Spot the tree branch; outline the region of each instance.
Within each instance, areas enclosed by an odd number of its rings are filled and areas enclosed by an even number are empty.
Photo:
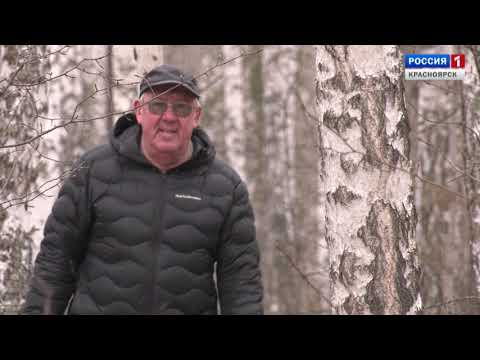
[[[98,89],[77,104],[70,119],[66,123],[57,125],[25,141],[14,144],[0,146],[0,149],[11,148],[22,146],[34,141],[55,130],[72,124],[88,122],[96,120],[103,119],[116,115],[122,115],[136,109],[130,108],[126,110],[115,112],[97,117],[95,117],[84,119],[78,119],[76,116],[79,106],[89,99],[94,97],[97,93],[106,91],[117,86],[125,86],[125,84],[117,84],[103,89]],[[195,77],[198,78],[204,76],[218,67],[223,66],[242,57],[254,55],[260,53],[264,49],[260,49],[250,53],[244,53],[215,65]],[[96,60],[104,58],[105,56],[94,59],[84,59],[77,64],[76,66],[60,75],[46,81],[50,81],[63,75],[64,76],[78,67],[84,60]],[[182,85],[179,84],[161,93],[156,95],[142,105],[143,106],[147,105],[149,102],[153,101],[158,97]],[[50,120],[64,120],[62,119],[50,119],[39,115],[39,118]],[[26,86],[28,85],[16,85],[19,86]],[[29,83],[28,86],[33,86]],[[34,85],[38,85],[41,83],[38,83]],[[138,84],[137,82],[132,84]]]
[[[476,296],[469,296],[463,298],[453,299],[445,302],[439,303],[425,307],[422,307],[422,309],[420,311],[428,310],[433,308],[440,307],[455,303],[472,300],[475,300],[480,302],[480,297]]]
[[[319,296],[331,306],[332,306],[332,304],[330,300],[322,294],[322,293],[310,280],[308,276],[303,273],[288,254],[287,252],[283,250],[281,246],[277,243],[279,242],[277,240],[275,243],[275,248],[283,254],[288,261],[291,266],[297,271],[302,278]]]

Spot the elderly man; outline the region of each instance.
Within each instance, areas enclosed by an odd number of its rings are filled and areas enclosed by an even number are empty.
[[[34,273],[22,314],[219,314],[263,314],[263,291],[259,262],[259,251],[255,235],[254,216],[245,183],[231,167],[215,157],[215,148],[205,131],[199,127],[201,117],[200,94],[195,78],[170,65],[161,65],[146,74],[140,85],[139,98],[134,101],[135,112],[120,117],[114,126],[109,143],[91,150],[80,159],[75,174],[63,184],[46,224],[40,250],[35,262]]]

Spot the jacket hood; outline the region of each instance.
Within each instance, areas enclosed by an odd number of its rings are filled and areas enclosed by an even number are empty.
[[[115,124],[110,136],[110,143],[117,153],[131,160],[144,165],[152,166],[151,162],[144,156],[140,148],[140,144],[142,129],[137,121],[134,113],[128,113],[119,118]],[[193,130],[192,135],[193,151],[191,159],[174,169],[169,170],[169,172],[190,170],[197,169],[203,169],[215,159],[216,151],[214,146],[206,132],[202,128],[198,127]]]

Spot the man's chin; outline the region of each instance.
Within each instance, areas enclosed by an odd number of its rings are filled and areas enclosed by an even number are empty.
[[[178,151],[179,149],[178,144],[174,141],[156,141],[154,145],[155,145],[156,150],[159,152],[170,153],[174,153]]]

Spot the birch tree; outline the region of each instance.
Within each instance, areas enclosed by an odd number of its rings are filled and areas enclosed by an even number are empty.
[[[268,169],[266,118],[264,103],[265,99],[264,68],[264,52],[254,56],[242,58],[242,63],[244,79],[243,94],[243,113],[245,134],[244,153],[247,160],[244,169],[256,218],[256,232],[262,256],[262,272],[264,280],[264,301],[266,312],[278,312],[277,283],[275,276],[274,261],[274,248],[270,234],[271,230],[270,223],[272,208],[268,206],[268,197],[271,191],[267,169]],[[248,51],[253,52],[260,49],[258,45],[248,46]]]
[[[234,164],[241,177],[245,179],[245,173],[244,168],[247,160],[244,151],[244,145],[246,141],[245,136],[245,128],[244,119],[242,113],[243,106],[242,75],[242,62],[240,59],[225,65],[224,70],[223,86],[225,113],[225,159],[232,164]],[[222,48],[222,56],[227,59],[234,58],[242,54],[243,50],[240,46],[224,45]]]
[[[328,243],[333,312],[340,314],[413,314],[422,306],[418,283],[419,268],[414,233],[416,221],[409,156],[409,129],[404,101],[404,92],[401,80],[401,66],[399,49],[395,46],[316,46],[317,81],[316,92],[319,120],[319,134],[323,188],[326,197],[325,222],[326,239]]]
[[[477,296],[480,291],[480,222],[477,217],[480,213],[479,185],[480,179],[480,157],[478,154],[480,147],[480,46],[476,45],[472,45],[468,47],[457,46],[457,53],[466,53],[467,68],[466,71],[467,75],[464,81],[458,84],[460,88],[460,98],[461,114],[463,149],[463,160],[464,184],[467,197],[466,208],[468,219],[469,237],[471,257],[471,268],[473,268],[473,283],[472,295]],[[478,299],[476,311],[480,309]]]
[[[420,281],[421,294],[424,306],[422,310],[424,314],[463,314],[478,311],[478,301],[476,297],[474,268],[476,256],[474,254],[475,224],[474,219],[476,196],[475,191],[478,168],[474,149],[478,141],[475,134],[476,113],[474,107],[476,73],[473,59],[468,57],[468,52],[448,45],[407,47],[402,50],[406,53],[416,52],[425,53],[466,53],[467,57],[466,79],[462,82],[456,81],[407,81],[407,104],[412,130],[411,134],[412,154],[415,164],[413,172],[417,175],[416,188],[416,205],[419,211],[419,220],[417,230],[417,240],[419,248],[419,259],[422,270]]]
[[[257,212],[265,216],[267,232],[261,240],[265,243],[264,259],[266,264],[271,264],[266,282],[271,282],[272,293],[270,294],[272,301],[269,310],[273,313],[290,314],[298,312],[302,295],[298,290],[295,282],[298,278],[292,265],[300,266],[296,240],[292,225],[293,211],[292,204],[293,189],[292,162],[294,138],[291,126],[294,100],[293,86],[296,67],[294,47],[285,45],[264,46],[262,71],[263,89],[264,129],[265,133],[264,144],[264,151],[267,160],[265,164],[264,175],[268,180],[268,188],[262,187],[265,193],[263,205],[259,204]],[[256,181],[261,183],[261,178]]]
[[[226,59],[221,45],[214,45],[206,46],[200,46],[200,49],[190,48],[188,49],[195,52],[187,57],[195,57],[195,53],[200,54],[200,58],[198,62],[198,66],[193,69],[194,73],[192,75],[197,76],[202,73],[207,69],[212,68],[212,71],[203,76],[198,79],[198,83],[202,91],[202,96],[200,100],[202,105],[202,119],[201,126],[206,129],[208,133],[215,145],[217,155],[220,159],[229,161],[226,143],[227,132],[229,127],[230,121],[225,100],[226,96],[224,83],[228,74],[226,66],[215,67]]]
[[[38,115],[46,111],[47,106],[44,80],[49,69],[49,62],[45,46],[21,46],[9,45],[0,47],[0,313],[15,313],[23,301],[32,268],[33,250],[33,235],[39,229],[24,220],[30,213],[30,202],[38,185],[37,179],[45,170],[43,159],[39,156],[45,149],[38,141],[21,146],[7,147],[26,140],[36,135],[41,127]]]
[[[293,81],[289,93],[293,98],[292,120],[290,124],[294,139],[294,144],[292,150],[292,167],[293,185],[292,204],[293,213],[292,220],[292,231],[295,235],[299,260],[303,274],[297,274],[295,283],[301,298],[297,312],[327,313],[329,309],[328,298],[328,271],[324,265],[328,259],[325,249],[325,240],[324,233],[319,229],[323,223],[318,210],[321,206],[319,188],[319,176],[318,147],[315,119],[309,113],[313,113],[314,103],[315,56],[313,46],[296,46],[294,54],[296,67]]]
[[[86,46],[73,46],[67,57],[57,59],[60,74],[82,62],[81,70],[75,74],[73,78],[64,77],[49,85],[57,95],[52,105],[57,110],[62,122],[66,124],[73,118],[77,117],[87,121],[65,125],[59,136],[59,149],[57,149],[59,162],[57,163],[60,173],[64,173],[70,169],[74,161],[78,159],[84,152],[99,144],[106,136],[108,127],[111,126],[110,118],[113,122],[113,116],[108,116],[114,104],[110,101],[112,92],[110,85],[112,78],[107,78],[106,68],[108,68],[109,54],[103,46],[90,47]],[[84,60],[98,57],[99,61],[86,61]],[[107,49],[111,51],[111,46]]]
[[[320,288],[318,265],[318,245],[320,236],[318,230],[318,166],[316,151],[316,134],[311,130],[315,127],[307,113],[311,111],[311,103],[314,86],[314,70],[313,47],[300,45],[265,46],[265,103],[267,144],[267,169],[270,187],[267,197],[267,202],[260,211],[266,212],[265,208],[269,208],[269,242],[273,244],[273,254],[265,255],[273,257],[273,278],[268,280],[277,282],[275,295],[279,313],[288,314],[325,313],[324,295]]]

